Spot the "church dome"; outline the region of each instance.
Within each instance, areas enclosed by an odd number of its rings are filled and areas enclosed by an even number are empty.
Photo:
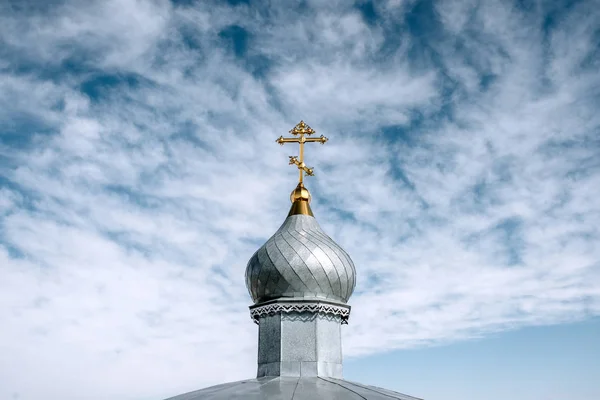
[[[251,296],[255,303],[281,298],[311,298],[338,301],[346,303],[352,294],[355,286],[355,267],[349,255],[323,231],[314,217],[309,207],[310,195],[307,189],[299,186],[292,193],[291,198],[293,205],[289,215],[282,225],[266,243],[256,251],[249,261],[246,270],[246,284]]]
[[[214,400],[227,399],[268,400],[350,399],[389,400],[420,400],[414,397],[383,389],[343,380],[342,349],[342,326],[348,323],[351,308],[347,303],[355,288],[356,276],[355,266],[346,252],[327,235],[323,231],[315,219],[310,206],[311,195],[303,184],[303,175],[313,176],[313,169],[306,166],[303,160],[303,145],[308,142],[326,143],[327,137],[310,137],[315,131],[302,121],[290,132],[294,137],[277,139],[276,143],[300,143],[300,156],[290,156],[290,165],[295,165],[299,171],[299,183],[290,196],[292,205],[287,218],[271,238],[254,253],[246,267],[246,284],[254,303],[249,309],[251,318],[258,326],[257,378],[214,386],[168,399],[173,400]]]

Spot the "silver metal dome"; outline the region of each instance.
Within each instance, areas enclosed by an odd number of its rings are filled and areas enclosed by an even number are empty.
[[[346,303],[352,294],[356,283],[354,264],[346,252],[323,232],[315,218],[309,215],[300,214],[288,216],[278,231],[251,257],[246,269],[246,284],[252,298],[257,303],[283,297],[304,298],[323,298]]]

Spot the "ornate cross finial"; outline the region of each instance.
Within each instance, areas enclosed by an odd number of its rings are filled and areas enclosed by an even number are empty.
[[[299,172],[299,184],[303,184],[303,177],[305,172],[308,176],[313,176],[313,168],[308,168],[304,162],[304,143],[309,142],[318,142],[323,144],[329,140],[322,135],[318,138],[309,137],[316,132],[302,120],[288,133],[299,137],[289,138],[285,138],[281,136],[275,141],[281,145],[285,143],[299,143],[300,147],[299,156],[289,156],[289,164],[298,166]]]

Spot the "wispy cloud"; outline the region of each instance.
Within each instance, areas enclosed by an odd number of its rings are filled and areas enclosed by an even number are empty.
[[[255,249],[275,231],[286,215],[295,173],[284,164],[295,149],[277,147],[273,140],[303,118],[331,142],[308,150],[309,164],[316,166],[317,176],[308,183],[313,193],[314,210],[323,228],[351,254],[357,266],[358,282],[344,347],[347,356],[460,340],[528,325],[555,324],[600,314],[600,207],[598,202],[600,137],[597,11],[591,1],[561,6],[539,2],[526,7],[500,2],[393,2],[355,7],[344,2],[300,3],[295,7],[154,1],[108,1],[100,2],[61,2],[53,7],[6,5],[0,11],[0,219],[0,354],[0,398],[156,398],[218,382],[251,376],[255,373],[256,328],[247,314],[248,298],[243,277],[246,262]]]

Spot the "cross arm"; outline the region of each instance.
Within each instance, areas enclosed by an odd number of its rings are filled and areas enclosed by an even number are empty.
[[[309,167],[305,166],[303,162],[299,161],[297,157],[295,156],[289,156],[290,161],[289,162],[290,165],[295,165],[300,169],[307,173],[306,174],[310,176],[314,176],[314,169]]]
[[[282,145],[285,143],[299,143],[300,141],[299,139],[295,138],[285,138],[282,136],[281,136],[275,141],[278,143],[281,145]]]
[[[305,142],[319,142],[322,144],[323,144],[328,141],[328,138],[322,135],[321,136],[317,138],[313,138],[311,137],[305,138]]]

